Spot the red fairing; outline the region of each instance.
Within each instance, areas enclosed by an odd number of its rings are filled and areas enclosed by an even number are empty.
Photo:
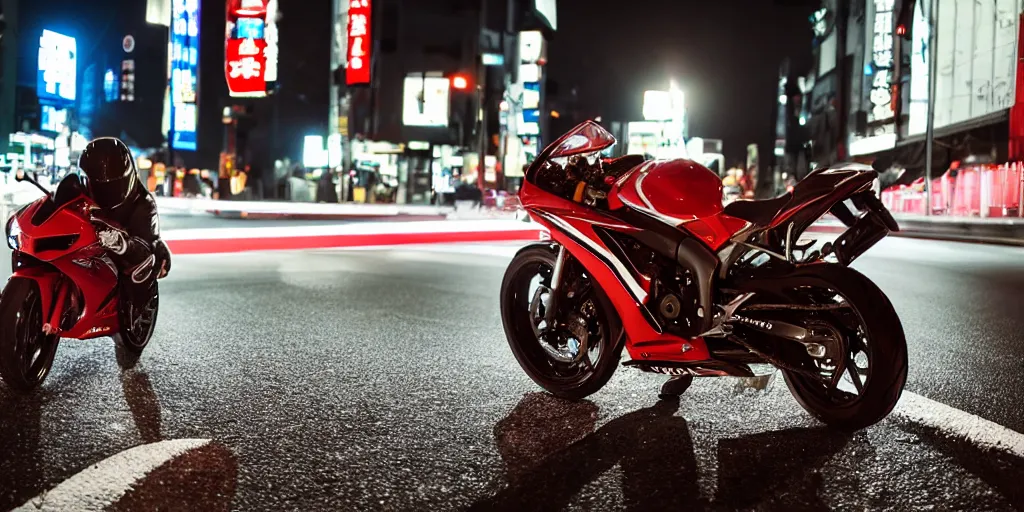
[[[708,245],[711,249],[716,251],[732,238],[735,234],[748,225],[746,221],[723,214],[703,218],[692,222],[685,223],[681,227],[685,229]]]
[[[700,361],[709,359],[710,355],[703,340],[699,338],[688,340],[669,334],[658,333],[641,313],[640,304],[630,291],[630,286],[612,286],[611,283],[622,283],[621,279],[611,267],[595,254],[609,253],[608,249],[599,239],[593,229],[594,225],[603,225],[603,216],[586,215],[578,216],[570,220],[563,216],[553,221],[555,214],[537,211],[533,218],[550,230],[552,239],[565,247],[602,286],[620,317],[627,337],[625,347],[631,359],[639,361]],[[686,342],[693,348],[684,352],[679,348]],[[581,242],[569,234],[586,237]],[[577,233],[570,233],[565,229],[567,225]],[[641,297],[641,301],[646,300],[647,289]],[[557,215],[566,215],[564,210]]]
[[[33,279],[38,283],[44,311],[52,312],[46,321],[58,327],[63,314],[64,299],[79,290],[84,301],[79,319],[69,330],[59,330],[58,334],[64,338],[86,339],[105,336],[118,330],[118,302],[115,291],[118,281],[117,269],[104,258],[104,251],[99,245],[95,231],[89,220],[89,210],[92,204],[85,196],[81,196],[60,208],[39,226],[32,225],[31,219],[45,202],[44,198],[26,208],[18,217],[21,234],[19,238],[19,251],[41,261],[48,262],[51,266],[33,266],[17,269],[13,276]],[[78,235],[71,247],[65,250],[35,250],[36,241],[44,237]]]

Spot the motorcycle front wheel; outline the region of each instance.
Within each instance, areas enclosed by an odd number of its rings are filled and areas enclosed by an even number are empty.
[[[621,325],[612,305],[598,284],[588,276],[581,265],[569,255],[558,292],[554,325],[548,326],[542,319],[545,305],[537,305],[544,290],[550,291],[552,273],[558,256],[556,250],[550,247],[533,247],[520,252],[512,261],[505,274],[501,289],[501,309],[503,325],[510,348],[522,368],[533,381],[555,396],[570,399],[581,399],[601,389],[609,380],[619,364],[623,345]]]
[[[58,335],[48,335],[43,332],[43,307],[37,282],[31,279],[12,277],[8,282],[0,296],[0,368],[0,376],[11,389],[23,393],[31,391],[41,385],[49,373],[54,359],[59,339]]]
[[[792,304],[835,308],[824,312],[819,318],[841,335],[842,359],[836,358],[839,365],[832,363],[831,376],[836,379],[828,383],[829,368],[822,368],[822,378],[791,371],[783,372],[788,387],[797,401],[803,408],[828,425],[845,430],[859,430],[879,422],[894,409],[902,393],[908,373],[907,347],[904,332],[898,316],[885,294],[869,279],[855,270],[835,264],[823,264],[806,269],[789,281],[793,286],[785,294]]]

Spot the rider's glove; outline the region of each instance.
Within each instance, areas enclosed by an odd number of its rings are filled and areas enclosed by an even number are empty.
[[[91,221],[96,230],[99,241],[102,247],[111,252],[118,255],[124,255],[128,248],[128,237],[126,232],[115,227],[103,220],[93,217]]]

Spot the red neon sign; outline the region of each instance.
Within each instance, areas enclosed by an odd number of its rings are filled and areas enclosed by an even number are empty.
[[[225,71],[229,91],[234,95],[263,95],[266,91],[265,73],[266,69],[266,57],[264,51],[266,47],[266,41],[261,39],[231,39],[226,42],[226,66]]]
[[[262,32],[266,22],[268,4],[267,0],[227,0],[227,37],[225,47],[225,75],[230,95],[234,97],[260,97],[266,94],[267,43]]]
[[[371,30],[371,0],[350,0],[347,37],[348,46],[347,57],[346,84],[370,84],[370,67],[372,47]]]

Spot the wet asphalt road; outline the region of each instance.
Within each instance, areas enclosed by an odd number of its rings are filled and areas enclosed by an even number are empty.
[[[119,372],[109,340],[63,343],[47,385],[36,395],[17,398],[0,385],[0,511],[16,506],[100,460],[142,443],[181,438],[211,438],[215,447],[180,461],[115,504],[114,509],[146,508],[153,503],[180,510],[414,510],[671,509],[1010,510],[1024,506],[1024,464],[982,452],[970,445],[894,417],[852,437],[824,429],[800,410],[779,378],[766,392],[744,389],[731,379],[699,379],[678,404],[656,402],[659,377],[624,370],[589,401],[568,403],[543,395],[520,370],[505,343],[497,308],[497,288],[514,247],[449,246],[364,251],[180,257],[173,275],[162,284],[162,307],[157,333],[136,371]],[[1023,432],[1021,330],[1022,250],[940,242],[888,239],[856,265],[880,283],[902,316],[910,345],[910,390]]]

